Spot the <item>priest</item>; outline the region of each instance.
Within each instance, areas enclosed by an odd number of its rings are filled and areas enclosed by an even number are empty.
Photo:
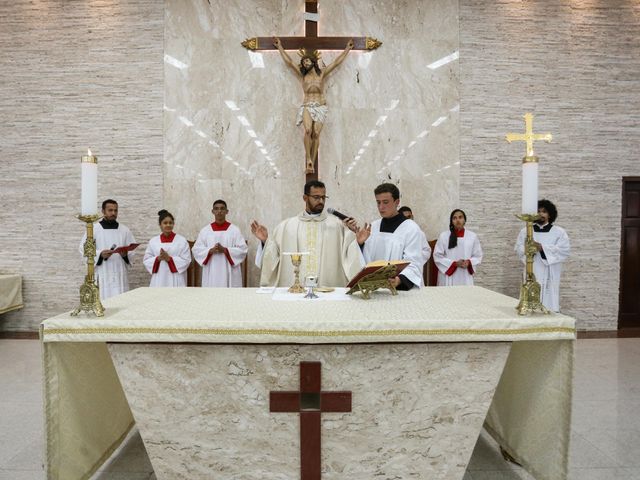
[[[103,218],[98,222],[94,224],[93,233],[96,245],[95,268],[95,273],[100,293],[101,301],[129,290],[128,272],[131,267],[131,260],[133,256],[133,250],[121,249],[117,251],[118,247],[128,247],[135,244],[135,239],[128,227],[118,222],[118,203],[112,199],[108,199],[102,202],[102,212]],[[84,244],[87,238],[85,233],[79,247],[80,253],[84,255]]]
[[[226,218],[229,212],[227,204],[224,200],[219,199],[213,203],[212,212],[214,216],[214,222],[204,227],[200,232],[192,249],[194,259],[203,267],[202,274],[202,287],[242,287],[243,283],[241,267],[241,263],[245,261],[248,249],[246,241],[238,227],[228,222]]]
[[[459,209],[454,209],[450,215],[449,230],[442,232],[437,240],[434,250],[434,261],[438,269],[438,286],[449,286],[474,285],[473,280],[477,267],[482,261],[483,254],[478,237],[475,233],[465,228],[467,218],[465,212]]]
[[[375,188],[374,193],[380,218],[371,224],[365,224],[362,229],[357,229],[357,238],[366,263],[378,260],[404,260],[410,262],[400,275],[394,277],[391,281],[396,290],[407,290],[424,286],[423,273],[423,268],[429,257],[430,251],[425,235],[415,222],[398,211],[400,192],[396,185],[389,183],[383,183]]]
[[[260,241],[255,262],[261,270],[260,286],[291,286],[294,281],[293,266],[289,257],[282,254],[288,252],[309,252],[303,258],[299,273],[302,279],[308,275],[315,275],[318,279],[318,285],[324,287],[344,287],[348,282],[362,267],[361,256],[354,232],[357,226],[353,219],[347,219],[343,222],[325,212],[324,208],[327,197],[325,183],[315,180],[305,183],[303,197],[305,208],[300,214],[282,221],[271,234],[267,228],[254,220],[251,225],[252,232]]]
[[[570,243],[568,235],[564,229],[554,224],[558,214],[556,206],[551,201],[543,199],[538,201],[538,213],[540,218],[535,222],[533,236],[537,252],[534,257],[533,266],[534,275],[541,288],[541,302],[548,309],[558,313],[560,309],[559,294],[560,279],[563,263],[568,259],[570,252]],[[526,234],[526,228],[520,230],[515,249],[521,261],[526,264],[525,246]]]

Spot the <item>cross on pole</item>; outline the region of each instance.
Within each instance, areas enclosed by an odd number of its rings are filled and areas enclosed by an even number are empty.
[[[337,391],[329,392],[321,391],[321,362],[300,362],[300,391],[286,391],[270,392],[270,413],[299,413],[300,425],[301,480],[321,480],[321,413],[351,412],[351,392],[345,391]]]
[[[524,115],[525,123],[525,134],[508,133],[506,136],[506,140],[510,143],[513,141],[526,141],[526,158],[534,157],[533,142],[537,140],[543,140],[548,143],[552,141],[552,136],[550,133],[542,134],[533,134],[533,115],[529,112]]]
[[[318,0],[307,0],[305,3],[305,37],[279,37],[283,50],[294,50],[305,49],[309,51],[316,50],[343,50],[351,38],[354,44],[353,50],[366,50],[368,51],[377,49],[383,43],[374,38],[365,36],[357,37],[352,36],[338,37],[328,37],[318,36]],[[241,45],[252,51],[261,50],[278,50],[274,45],[274,36],[267,37],[254,37],[246,39]],[[313,172],[306,174],[306,181],[318,179],[318,154],[313,161],[314,165]]]

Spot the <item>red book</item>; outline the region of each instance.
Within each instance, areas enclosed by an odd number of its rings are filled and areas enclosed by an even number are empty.
[[[392,278],[396,276],[405,268],[410,264],[410,262],[399,260],[386,261],[384,260],[380,260],[369,263],[349,281],[346,288],[352,288],[364,277],[373,273],[390,264],[394,265],[396,268],[389,274],[388,278]]]
[[[127,246],[122,246],[115,249],[112,251],[115,253],[121,254],[122,253],[131,251],[137,248],[140,244],[138,243],[133,243]]]

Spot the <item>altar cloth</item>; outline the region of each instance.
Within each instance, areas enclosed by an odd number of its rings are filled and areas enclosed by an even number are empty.
[[[22,287],[22,276],[17,274],[0,274],[0,314],[23,308]]]
[[[259,343],[287,342],[294,343],[363,343],[376,342],[507,341],[575,339],[575,324],[572,318],[559,314],[524,317],[516,315],[514,299],[480,287],[441,287],[402,292],[393,297],[387,290],[376,292],[369,301],[355,293],[351,302],[313,301],[278,302],[266,295],[256,294],[254,289],[214,289],[184,288],[179,290],[140,288],[109,299],[104,304],[106,309],[104,317],[70,317],[67,312],[42,322],[42,334],[44,342],[170,342]]]
[[[511,455],[539,480],[566,479],[569,442],[575,321],[561,314],[520,317],[515,311],[517,300],[479,287],[442,287],[403,292],[394,297],[387,291],[375,292],[369,301],[356,294],[350,302],[313,301],[279,302],[266,295],[257,295],[254,289],[161,289],[141,288],[106,300],[104,317],[71,317],[66,313],[44,321],[39,328],[44,350],[44,382],[47,443],[46,456],[48,478],[71,480],[90,477],[133,425],[133,419],[107,351],[107,343],[337,344],[350,343],[514,342],[486,420],[486,428]]]

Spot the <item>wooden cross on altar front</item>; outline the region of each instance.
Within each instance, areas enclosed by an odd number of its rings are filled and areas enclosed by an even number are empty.
[[[529,113],[524,114],[525,124],[525,134],[508,133],[506,136],[506,140],[510,143],[513,141],[526,141],[526,158],[530,158],[534,156],[533,146],[533,142],[537,140],[543,140],[548,143],[552,141],[552,136],[550,133],[544,134],[534,134],[532,125],[533,119],[533,115]]]
[[[325,392],[321,390],[321,362],[300,362],[300,391],[288,391],[270,392],[270,412],[299,413],[300,423],[301,480],[321,480],[321,414],[331,412],[351,412],[351,392],[343,391]]]
[[[354,44],[353,50],[375,50],[383,43],[372,37],[355,37],[351,36],[341,37],[326,37],[318,36],[318,0],[305,0],[305,37],[279,37],[284,50],[298,50],[302,48],[309,50],[343,50],[348,42],[352,39]],[[247,39],[241,44],[249,50],[278,50],[274,45],[274,36],[269,37],[255,37]],[[318,157],[316,156],[314,163],[314,173],[307,173],[306,177],[306,181],[318,179]]]

